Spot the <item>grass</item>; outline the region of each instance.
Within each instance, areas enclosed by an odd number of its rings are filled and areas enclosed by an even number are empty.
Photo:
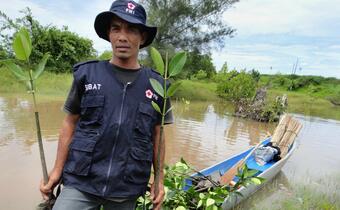
[[[216,91],[217,84],[213,82],[205,81],[182,80],[182,84],[180,88],[176,93],[174,97],[179,99],[183,98],[187,100],[212,101],[214,101],[218,99],[217,95],[215,91]]]
[[[288,98],[288,112],[294,113],[298,113],[310,116],[318,116],[323,118],[340,120],[340,106],[335,106],[328,101],[324,98],[310,95],[299,92],[296,92],[272,89],[268,91],[268,99],[272,100],[277,96],[287,94]]]
[[[50,99],[48,100],[54,99],[58,100],[66,97],[71,85],[73,79],[71,74],[57,74],[45,71],[39,79],[37,80],[36,85],[37,97],[44,99]],[[11,72],[5,68],[0,68],[0,85],[1,83],[0,90],[1,95],[16,95],[26,93],[26,87],[24,83],[20,82],[13,76]],[[28,97],[30,97],[28,93]]]

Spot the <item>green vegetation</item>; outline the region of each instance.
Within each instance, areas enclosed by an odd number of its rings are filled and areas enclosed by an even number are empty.
[[[237,173],[238,181],[234,186],[230,186],[226,185],[222,186],[215,181],[210,179],[211,183],[211,187],[203,187],[206,189],[195,188],[194,184],[190,186],[188,186],[186,180],[190,180],[194,183],[200,180],[190,178],[190,175],[197,171],[192,168],[182,159],[173,166],[165,166],[165,173],[164,184],[166,193],[162,207],[165,210],[171,210],[175,209],[178,210],[195,209],[216,210],[220,208],[225,198],[234,194],[239,194],[236,190],[243,186],[246,187],[252,184],[261,184],[264,180],[263,178],[255,177],[254,176],[258,171],[249,169],[245,166]],[[152,209],[152,203],[150,199],[150,192],[146,193],[145,201],[146,209]],[[138,204],[137,209],[143,209],[144,198],[140,197],[138,200]],[[184,187],[188,188],[184,192]]]
[[[258,86],[258,82],[260,78],[260,73],[255,70],[248,72],[244,70],[239,72],[235,70],[229,71],[226,64],[224,64],[221,71],[217,74],[214,78],[217,83],[217,94],[222,98],[231,102],[235,105],[235,109],[234,114],[237,116],[265,122],[272,121],[278,121],[280,116],[286,109],[286,101],[285,97],[278,97],[271,101],[266,99],[267,92],[267,88]]]
[[[237,104],[241,102],[243,100],[249,100],[255,95],[256,89],[256,82],[252,77],[251,75],[244,71],[239,72],[241,73],[234,71],[230,71],[232,72],[222,73],[221,76],[223,78],[219,78],[217,89],[217,94],[221,97],[225,99],[233,102]]]
[[[96,53],[93,47],[93,44],[91,40],[82,37],[68,30],[66,26],[60,29],[52,25],[43,26],[36,20],[34,18],[30,9],[27,8],[21,12],[24,17],[19,17],[14,20],[10,19],[6,14],[0,11],[0,20],[2,24],[0,34],[0,59],[7,58],[14,58],[14,54],[12,47],[13,35],[23,27],[27,28],[31,37],[33,50],[30,57],[30,61],[37,64],[42,58],[45,53],[49,53],[51,56],[47,63],[48,70],[59,73],[64,72],[70,72],[72,67],[75,63],[96,57]],[[15,32],[11,33],[8,32]]]
[[[38,141],[40,157],[43,174],[43,180],[46,185],[48,181],[48,175],[47,168],[43,146],[39,114],[36,101],[36,90],[35,86],[37,79],[41,76],[45,69],[46,62],[50,56],[48,53],[43,54],[41,59],[37,63],[33,63],[30,60],[32,49],[32,42],[31,37],[28,31],[24,26],[15,34],[12,45],[16,60],[15,61],[22,65],[17,65],[13,60],[2,60],[1,63],[6,66],[8,70],[10,70],[17,80],[25,83],[28,93],[32,95],[36,126],[36,132]],[[48,194],[48,201],[39,204],[39,206],[44,206],[48,209],[51,209],[56,199],[52,192]],[[21,67],[24,63],[28,67],[35,66],[34,69],[30,68],[26,70]]]
[[[39,93],[39,98],[42,97],[52,99],[60,100],[65,98],[71,86],[73,78],[71,74],[69,73],[56,74],[51,72],[46,71],[41,75],[41,79],[36,81],[36,89]],[[2,67],[0,70],[1,75],[0,80],[1,85],[0,88],[0,93],[16,94],[25,93],[25,84],[22,82],[17,82],[15,76],[6,68]]]
[[[317,183],[315,182],[309,181],[309,183],[303,184],[300,183],[292,185],[291,189],[287,189],[288,192],[284,193],[281,192],[281,196],[277,197],[273,196],[269,207],[265,206],[268,204],[261,205],[257,205],[255,209],[268,210],[307,210],[311,209],[320,210],[336,210],[340,209],[340,201],[339,199],[340,195],[339,186],[340,180],[340,176],[334,176],[321,179]]]
[[[174,98],[181,99],[191,100],[210,101],[218,100],[217,93],[216,95],[216,90],[217,84],[214,82],[206,81],[202,81],[182,80],[180,89],[178,90],[174,96]]]
[[[216,71],[214,66],[212,62],[212,59],[210,54],[204,54],[200,53],[196,48],[195,50],[188,53],[188,59],[183,71],[179,76],[178,78],[195,79],[203,79],[212,78],[216,73]]]
[[[188,1],[180,1],[144,0],[140,2],[145,6],[148,16],[148,22],[152,25],[158,26],[158,34],[152,45],[158,49],[163,49],[167,51],[170,49],[184,49],[188,51],[194,51],[195,48],[200,51],[209,49],[207,44],[216,42],[221,48],[223,44],[222,40],[233,35],[235,30],[229,27],[226,23],[222,21],[222,14],[232,6],[238,0],[212,0],[208,1],[204,0]],[[206,30],[207,27],[210,30]]]
[[[268,96],[269,100],[274,100],[277,95],[287,94],[288,98],[288,112],[301,113],[307,115],[316,116],[333,119],[340,119],[340,107],[335,104],[335,102],[340,100],[340,80],[335,78],[326,78],[318,76],[308,76],[286,75],[261,75],[259,83],[261,85],[266,85],[269,87]],[[292,88],[291,84],[295,84],[295,88]]]
[[[289,91],[279,86],[277,87],[273,86],[268,89],[268,100],[273,102],[278,95],[287,94],[288,98],[288,112],[295,113],[300,113],[305,115],[318,116],[324,118],[340,120],[340,107],[332,104],[329,100],[329,96],[337,93],[340,89],[340,85],[336,85],[336,82],[340,80],[332,79],[333,84],[329,82],[328,83],[325,77],[325,82],[318,86],[320,91],[311,94],[306,88],[302,88],[296,91]],[[57,74],[50,72],[47,69],[41,77],[42,79],[37,81],[36,87],[39,92],[39,99],[43,98],[50,99],[62,100],[66,97],[73,79],[70,73]],[[205,101],[215,101],[220,100],[216,92],[217,88],[217,82],[206,80],[181,80],[182,84],[178,91],[174,95],[173,100],[178,99]],[[4,67],[0,67],[0,71],[1,75],[0,80],[0,93],[8,93],[15,94],[24,93],[23,88],[26,85],[15,81],[15,77]],[[260,79],[260,85],[269,84],[265,83],[271,79],[268,75],[262,75]]]
[[[287,94],[288,98],[288,112],[321,117],[331,119],[340,119],[340,107],[332,104],[328,99],[328,97],[340,89],[340,85],[324,84],[323,83],[319,85],[321,91],[311,94],[303,88],[296,91],[289,91],[283,88],[277,87],[273,87],[269,89],[267,95],[269,100],[273,102],[278,95]],[[73,79],[71,74],[67,73],[61,74],[57,74],[45,71],[40,80],[37,81],[36,87],[39,92],[39,98],[43,97],[50,100],[63,100],[66,96],[70,88]],[[174,95],[173,100],[178,99],[183,99],[191,101],[213,101],[220,100],[216,92],[217,87],[217,83],[209,80],[181,80],[182,84],[178,91]],[[24,93],[23,88],[25,84],[16,82],[14,76],[5,68],[0,68],[0,75],[1,73],[0,82],[0,94],[7,93],[15,94]],[[265,80],[268,80],[268,75],[263,75],[260,80],[260,84],[263,84]]]
[[[176,54],[172,57],[170,61],[168,59],[168,53],[166,53],[166,58],[164,62],[158,50],[152,47],[150,51],[151,56],[157,70],[164,80],[163,84],[156,80],[157,79],[150,78],[150,82],[153,88],[162,98],[163,107],[160,107],[155,101],[151,101],[153,108],[162,116],[161,120],[160,133],[159,138],[157,143],[158,145],[155,152],[156,156],[157,156],[154,167],[155,171],[154,176],[154,181],[152,191],[157,198],[159,194],[159,188],[161,176],[163,169],[161,167],[164,161],[165,145],[163,140],[164,132],[164,123],[165,115],[173,108],[171,107],[167,109],[166,105],[169,98],[173,96],[176,91],[177,91],[181,84],[180,82],[174,83],[167,85],[170,78],[173,77],[181,72],[186,62],[187,58],[185,52],[180,52]]]

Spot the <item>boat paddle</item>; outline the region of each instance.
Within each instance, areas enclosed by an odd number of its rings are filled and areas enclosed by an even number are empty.
[[[244,165],[246,161],[253,153],[263,142],[264,141],[261,141],[249,152],[247,156],[240,160],[233,166],[222,175],[220,179],[220,184],[222,185],[226,185],[230,183],[233,179],[237,173],[240,168]]]

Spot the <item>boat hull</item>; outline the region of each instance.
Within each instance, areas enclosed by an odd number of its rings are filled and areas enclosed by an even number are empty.
[[[259,185],[252,184],[246,187],[242,187],[238,190],[242,195],[242,196],[234,194],[226,198],[222,206],[222,209],[227,210],[232,208],[238,204],[242,201],[250,196],[265,185],[265,183],[271,180],[278,174],[289,158],[292,154],[296,147],[296,143],[294,142],[290,149],[290,150],[284,158],[278,161],[270,167],[264,171],[259,174],[258,177],[261,177],[265,179],[265,182]]]

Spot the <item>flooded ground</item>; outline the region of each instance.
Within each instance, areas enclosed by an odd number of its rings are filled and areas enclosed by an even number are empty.
[[[171,164],[176,162],[182,157],[191,165],[199,170],[225,159],[255,144],[265,137],[268,132],[272,133],[276,125],[235,118],[229,115],[232,108],[225,104],[204,102],[192,102],[188,105],[173,102],[174,107],[175,124],[166,127],[166,143],[167,149],[166,162]],[[42,175],[33,119],[32,106],[26,99],[10,97],[0,97],[0,165],[2,169],[0,175],[0,209],[34,209],[41,199],[38,189],[39,181]],[[294,189],[296,183],[318,183],[330,176],[339,176],[340,172],[340,122],[336,121],[300,115],[295,115],[303,124],[303,128],[298,137],[298,147],[281,172],[274,181],[270,183],[254,197],[242,205],[245,209],[254,208],[270,208],[272,199],[281,196],[288,190]],[[39,106],[46,157],[49,168],[53,165],[56,152],[58,132],[64,115],[61,110],[62,102],[40,103]],[[319,185],[320,192],[325,188]]]

